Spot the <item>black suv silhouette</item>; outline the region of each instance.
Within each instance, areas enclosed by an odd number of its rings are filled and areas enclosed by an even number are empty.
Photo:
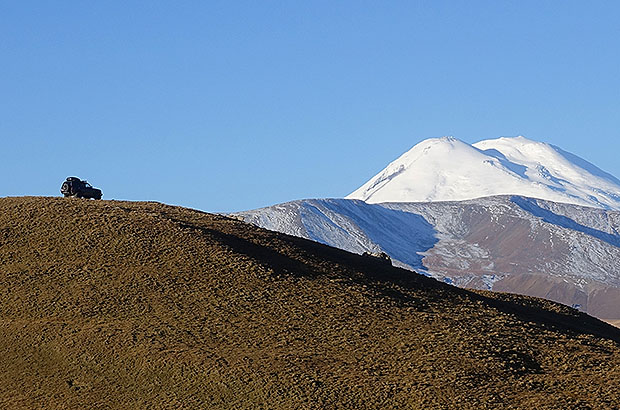
[[[61,187],[60,192],[66,197],[70,196],[80,198],[93,198],[97,200],[101,199],[102,195],[102,191],[100,189],[94,188],[85,180],[81,180],[76,177],[68,177]]]

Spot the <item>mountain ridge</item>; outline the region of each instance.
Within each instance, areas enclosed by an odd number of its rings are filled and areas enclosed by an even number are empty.
[[[620,297],[620,212],[510,195],[469,200],[422,203],[390,203],[370,204],[359,200],[337,199],[300,200],[236,214],[245,221],[269,229],[306,238],[358,253],[383,251],[390,255],[396,265],[424,273],[449,283],[470,288],[499,290],[546,298],[578,307],[600,318],[611,320],[620,319],[620,307],[617,302]]]

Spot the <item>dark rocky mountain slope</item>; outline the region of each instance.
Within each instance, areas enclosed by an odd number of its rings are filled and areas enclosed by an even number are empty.
[[[225,217],[160,204],[33,197],[0,199],[0,408],[242,408],[618,408],[620,404],[620,330],[566,306],[530,297],[459,289],[412,272],[314,242],[265,230]]]

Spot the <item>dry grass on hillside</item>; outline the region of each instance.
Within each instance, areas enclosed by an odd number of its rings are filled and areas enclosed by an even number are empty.
[[[620,330],[564,306],[534,298],[457,289],[415,274],[309,241],[263,230],[225,217],[159,204],[53,198],[2,198],[0,208],[0,408],[352,408],[620,408]]]

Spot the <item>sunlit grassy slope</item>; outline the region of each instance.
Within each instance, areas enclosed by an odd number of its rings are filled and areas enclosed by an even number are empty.
[[[538,299],[506,294],[475,293],[445,285],[417,274],[313,242],[264,230],[224,217],[161,204],[29,197],[0,199],[0,407],[5,408],[438,408],[615,408],[620,406],[620,330],[565,306]]]

